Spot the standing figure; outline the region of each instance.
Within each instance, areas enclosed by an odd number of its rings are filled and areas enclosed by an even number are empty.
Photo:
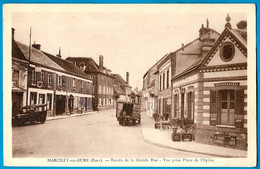
[[[68,100],[68,106],[70,114],[73,114],[73,108],[74,98],[71,94]]]

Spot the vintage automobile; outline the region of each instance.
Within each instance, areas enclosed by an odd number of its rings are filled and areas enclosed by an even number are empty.
[[[117,102],[116,110],[116,114],[117,120],[119,123],[119,124],[123,126],[128,125],[135,125],[136,123],[140,124],[141,120],[141,111],[140,98],[138,97],[137,99],[133,99],[132,102],[123,102],[121,101]]]
[[[47,104],[33,104],[35,105],[30,105],[22,107],[22,108],[18,113],[14,113],[12,119],[12,125],[15,126],[22,126],[28,124],[34,124],[38,122],[41,123],[45,123],[47,114]]]

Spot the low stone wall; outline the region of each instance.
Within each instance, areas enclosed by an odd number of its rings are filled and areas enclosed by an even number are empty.
[[[195,135],[195,142],[213,145],[221,146],[226,147],[243,150],[247,150],[247,130],[245,127],[244,129],[234,128],[221,127],[208,125],[201,125],[197,124],[196,126]]]

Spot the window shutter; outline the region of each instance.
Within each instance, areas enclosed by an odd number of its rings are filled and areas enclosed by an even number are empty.
[[[238,128],[243,128],[244,110],[244,90],[236,90],[236,98],[235,103],[236,101],[235,108],[235,127]]]
[[[217,103],[216,98],[217,100],[216,95],[216,91],[212,91],[214,90],[210,91],[210,125],[217,125]]]

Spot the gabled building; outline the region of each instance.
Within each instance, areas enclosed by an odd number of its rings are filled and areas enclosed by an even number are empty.
[[[176,115],[176,113],[181,115],[181,117],[184,117],[184,114],[188,114],[190,118],[193,118],[193,112],[192,114],[193,108],[189,109],[190,112],[184,110],[184,106],[177,106],[182,105],[181,102],[184,102],[186,96],[180,94],[179,98],[172,102],[172,96],[176,93],[172,93],[172,89],[171,76],[175,76],[195,63],[203,59],[206,55],[215,42],[219,35],[215,30],[209,28],[209,24],[207,20],[207,26],[202,25],[201,29],[199,31],[199,37],[187,44],[186,45],[182,44],[181,48],[177,49],[176,51],[172,52],[165,57],[157,67],[158,71],[159,87],[158,104],[159,102],[159,113],[162,115],[172,116]],[[193,95],[191,94],[189,99],[191,100],[193,99]],[[177,103],[176,100],[181,101]],[[179,85],[178,83],[173,85]]]
[[[206,55],[200,59],[196,60],[188,67],[172,74],[172,90],[173,112],[175,117],[186,118],[193,118],[195,125],[195,141],[198,142],[246,150],[247,148],[247,38],[246,40],[247,34],[246,26],[240,26],[245,24],[238,24],[240,29],[232,29],[230,22],[230,17],[225,18],[227,22],[224,30]],[[186,59],[181,62],[176,59],[176,65],[186,64]],[[204,40],[201,42],[207,42],[211,39]]]
[[[157,69],[158,65],[169,55],[165,55],[158,61],[144,74],[143,79],[142,99],[142,111],[144,111],[145,112],[147,116],[152,117],[153,112],[154,113],[158,113],[158,102],[159,86],[158,67]]]
[[[27,66],[28,71],[22,76],[27,78],[23,80],[27,84],[25,93],[25,100],[22,105],[23,106],[33,104],[47,104],[48,116],[53,116],[67,113],[69,106],[72,111],[78,110],[80,107],[80,112],[85,111],[90,109],[83,101],[82,104],[78,104],[75,102],[75,98],[79,97],[84,98],[87,103],[86,98],[89,98],[90,102],[92,99],[92,93],[88,91],[87,86],[92,86],[92,81],[87,75],[79,74],[76,70],[77,68],[72,64],[59,58],[55,58],[56,56],[51,55],[44,52],[40,50],[41,44],[33,44],[31,48],[27,45],[17,42],[13,38],[13,58],[20,58],[23,62],[28,63]],[[13,82],[17,79],[14,70],[13,75]],[[82,105],[84,103],[83,107],[88,107],[89,109],[82,110]],[[14,67],[15,62],[11,63]],[[15,96],[11,99],[15,100]],[[90,89],[88,90],[92,91],[91,87]],[[69,100],[71,102],[69,105]]]
[[[78,67],[82,71],[88,75],[90,76],[93,81],[93,100],[92,105],[94,110],[110,109],[113,108],[114,102],[114,79],[112,75],[111,77],[111,70],[108,69],[104,67],[103,62],[103,56],[99,55],[99,66],[92,58],[82,57],[70,57],[66,58],[66,60],[71,62]]]
[[[129,72],[126,72],[126,81],[118,74],[112,74],[112,75],[114,78],[114,91],[115,101],[120,101],[129,102],[131,101],[131,97],[130,97],[132,89],[131,91],[131,87],[132,88],[129,84]]]
[[[28,62],[20,50],[17,44],[14,40],[14,33],[15,31],[12,27],[12,111],[13,113],[17,113],[25,104],[26,106],[26,98],[27,82]]]

